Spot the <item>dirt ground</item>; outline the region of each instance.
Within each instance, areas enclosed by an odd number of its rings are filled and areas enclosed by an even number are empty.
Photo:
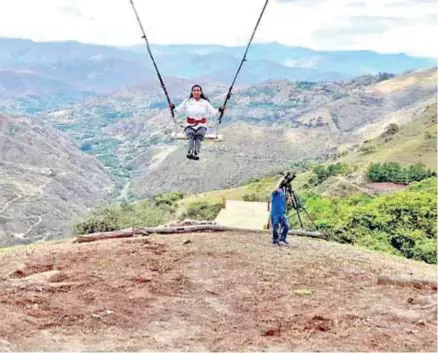
[[[269,236],[239,233],[170,235],[108,240],[93,243],[73,244],[69,241],[0,251],[0,351],[303,351],[437,351],[436,291],[377,284],[377,275],[402,275],[437,281],[436,266],[429,265],[348,246],[314,239],[291,237],[289,247],[272,248]]]

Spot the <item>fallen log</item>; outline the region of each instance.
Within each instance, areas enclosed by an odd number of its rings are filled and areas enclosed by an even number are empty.
[[[208,232],[228,232],[232,231],[239,232],[265,233],[267,232],[264,230],[243,229],[241,228],[231,227],[216,225],[192,225],[190,226],[173,227],[161,228],[141,228],[135,229],[135,233],[143,235],[158,234],[164,234],[185,233]]]
[[[92,242],[94,241],[111,239],[133,237],[134,233],[132,229],[133,228],[129,229],[123,229],[123,230],[107,232],[103,232],[88,234],[78,236],[75,240],[74,243]]]
[[[395,285],[405,287],[414,287],[418,289],[424,289],[428,288],[432,289],[437,290],[437,281],[426,280],[422,280],[413,278],[403,277],[380,276],[379,276],[377,280],[377,285],[386,285],[384,284]]]
[[[234,232],[257,233],[263,233],[267,234],[271,232],[266,230],[246,229],[241,228],[207,224],[205,225],[197,225],[177,227],[145,227],[134,229],[128,229],[104,233],[97,233],[78,236],[75,242],[79,243],[96,241],[100,240],[131,237],[135,235],[141,235],[145,236],[153,234],[178,234],[185,233],[208,232]],[[287,234],[299,236],[304,236],[322,239],[326,239],[325,235],[319,232],[313,232],[301,230],[290,230]]]

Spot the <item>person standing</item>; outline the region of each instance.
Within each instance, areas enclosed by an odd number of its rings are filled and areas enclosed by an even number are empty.
[[[273,245],[276,246],[280,245],[280,241],[281,242],[288,245],[287,239],[287,235],[290,228],[288,222],[286,215],[287,215],[287,205],[289,202],[286,195],[285,191],[281,188],[281,184],[283,180],[283,176],[277,184],[275,188],[271,194],[271,201],[270,214],[272,229],[272,237]],[[279,231],[280,227],[281,229],[280,233]]]

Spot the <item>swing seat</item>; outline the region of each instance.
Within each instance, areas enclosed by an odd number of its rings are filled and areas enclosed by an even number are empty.
[[[222,142],[223,140],[223,136],[222,134],[218,134],[218,135],[210,133],[211,134],[206,134],[204,137],[204,141]],[[171,134],[171,139],[176,140],[188,140],[188,138],[185,133],[179,132],[181,133],[175,133],[175,132]]]

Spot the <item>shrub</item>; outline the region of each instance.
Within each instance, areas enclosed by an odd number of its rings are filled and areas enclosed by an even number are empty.
[[[203,201],[195,202],[190,204],[186,212],[183,213],[180,218],[183,219],[187,218],[191,219],[200,220],[214,220],[219,213],[223,205],[222,203],[208,204],[210,203]]]
[[[134,203],[130,203],[123,201],[119,204],[114,204],[94,210],[87,218],[76,223],[73,227],[73,234],[88,234],[96,232],[104,232],[118,230],[131,227],[136,227],[140,226],[151,227],[157,226],[170,220],[175,215],[175,205],[168,205],[169,199],[166,197],[158,199],[157,203],[153,200],[146,200]]]
[[[313,195],[306,199],[306,206],[311,216],[320,230],[326,232],[330,239],[338,242],[356,244],[376,250],[381,250],[413,259],[433,263],[437,262],[436,246],[437,240],[437,178],[433,177],[417,183],[402,191],[375,197],[357,195],[341,199],[329,199]]]
[[[313,172],[315,176],[313,179],[314,184],[316,185],[320,184],[331,176],[344,175],[350,172],[351,167],[350,169],[346,164],[340,162],[333,164],[332,164],[327,167],[321,164],[317,165],[313,168]]]
[[[367,175],[368,179],[373,182],[383,182],[406,183],[410,183],[414,181],[420,181],[433,176],[436,176],[436,172],[426,168],[423,164],[419,163],[410,166],[404,169],[400,164],[392,162],[387,162],[382,164],[380,163],[371,163],[368,168]]]

